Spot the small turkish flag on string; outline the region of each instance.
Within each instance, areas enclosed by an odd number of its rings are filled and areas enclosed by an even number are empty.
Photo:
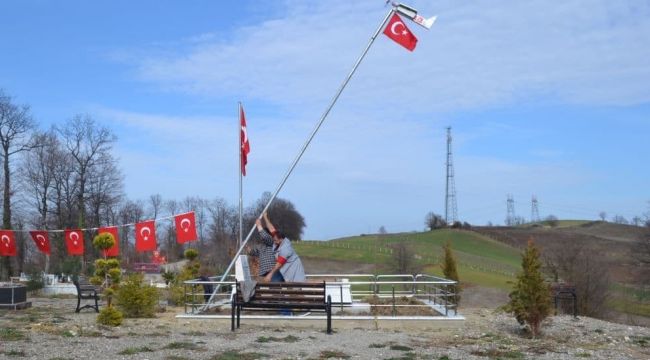
[[[111,257],[115,257],[119,256],[119,244],[118,229],[115,225],[111,227],[103,227],[99,228],[98,233],[98,234],[107,233],[111,234],[113,237],[114,241],[114,245],[110,248],[106,250],[104,250],[104,256]]]
[[[176,232],[177,242],[181,244],[184,243],[197,240],[196,228],[195,223],[195,217],[194,212],[190,212],[185,214],[177,215],[175,217]]]
[[[13,231],[9,230],[0,230],[0,256],[17,256],[16,247],[15,236]]]
[[[30,231],[30,234],[38,249],[45,254],[49,255],[51,254],[49,236],[47,231]]]
[[[408,28],[399,16],[395,12],[383,32],[387,36],[396,42],[410,51],[413,51],[416,46],[418,40]]]
[[[155,230],[155,220],[151,220],[137,223],[135,227],[136,233],[136,244],[135,242],[136,251],[140,252],[153,251],[157,249]]]
[[[240,121],[241,129],[240,133],[241,155],[240,153],[242,175],[246,176],[247,155],[249,154],[250,150],[250,146],[247,134],[246,120],[244,111],[243,106],[240,106]]]
[[[69,255],[83,255],[84,251],[84,243],[83,234],[82,230],[78,229],[65,229],[65,239],[67,250]]]

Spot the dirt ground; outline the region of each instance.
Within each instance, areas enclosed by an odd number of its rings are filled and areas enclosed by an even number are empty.
[[[0,359],[46,359],[53,360],[76,359],[161,359],[170,360],[197,359],[216,360],[249,359],[455,359],[573,359],[578,358],[601,359],[650,359],[650,329],[616,324],[588,318],[573,318],[569,316],[552,317],[545,322],[542,337],[530,339],[512,317],[486,308],[462,308],[461,312],[467,320],[450,322],[391,322],[386,326],[375,327],[372,322],[360,322],[352,320],[333,320],[333,335],[325,334],[323,320],[311,324],[291,318],[265,321],[243,318],[240,330],[230,332],[229,320],[202,319],[198,320],[176,318],[183,308],[170,308],[150,319],[126,319],[122,325],[116,328],[97,325],[94,311],[74,312],[76,298],[47,298],[31,297],[33,308],[16,311],[0,310]],[[468,297],[475,296],[469,291]]]

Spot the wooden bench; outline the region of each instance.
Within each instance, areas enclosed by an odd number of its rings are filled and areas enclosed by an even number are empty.
[[[273,283],[257,283],[254,295],[250,298],[248,302],[244,302],[239,281],[236,285],[236,292],[232,299],[231,322],[231,331],[235,331],[235,317],[236,319],[236,327],[240,328],[240,314],[243,309],[272,309],[279,310],[283,309],[314,310],[320,310],[326,312],[327,328],[327,333],[332,334],[331,321],[331,297],[326,294],[326,287],[325,282],[319,283],[295,282]]]
[[[96,312],[99,312],[99,306],[98,302],[100,298],[100,295],[97,287],[91,284],[84,278],[80,278],[77,280],[72,280],[75,286],[77,291],[77,300],[78,298],[77,306],[75,312],[78,313],[83,309],[88,308],[94,308]],[[94,305],[90,304],[85,305],[80,307],[81,300],[94,300]]]

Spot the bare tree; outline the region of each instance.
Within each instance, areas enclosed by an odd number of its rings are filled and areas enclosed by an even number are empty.
[[[74,170],[78,184],[77,202],[78,206],[78,226],[82,228],[86,227],[86,207],[87,189],[90,172],[105,159],[105,155],[110,152],[112,145],[116,138],[107,127],[101,127],[88,115],[76,115],[61,128],[56,130],[62,135],[62,142],[72,157],[74,166]],[[87,249],[92,249],[92,246],[84,246],[83,266],[85,266],[86,255]]]
[[[144,220],[144,204],[140,201],[136,201],[126,200],[119,206],[118,217],[122,224],[134,224],[143,220]],[[126,265],[127,265],[133,262],[135,258],[135,253],[130,241],[130,236],[133,232],[133,225],[129,226],[123,226],[119,228],[120,230],[119,238],[120,242],[120,250],[122,254],[122,258],[126,260]]]
[[[12,156],[24,151],[32,149],[34,145],[31,139],[32,133],[35,127],[34,122],[29,113],[29,107],[25,105],[20,106],[13,103],[12,98],[0,90],[0,145],[2,153],[4,186],[3,191],[3,229],[12,229],[11,204],[11,199],[13,194],[11,183],[11,161]],[[7,257],[2,265],[6,271],[8,276],[12,275],[11,263]]]
[[[171,262],[182,258],[182,247],[177,243],[174,228],[174,219],[171,219],[167,226],[157,226],[157,230],[161,231],[160,235],[156,235],[160,239],[164,239],[164,243],[167,253],[167,259]],[[169,200],[165,202],[165,209],[171,214],[178,214],[181,206],[177,200]],[[159,248],[163,242],[159,242]]]
[[[110,153],[102,153],[96,166],[89,169],[88,174],[88,184],[87,188],[88,198],[89,212],[91,216],[91,222],[92,226],[97,227],[110,223],[109,212],[120,200],[123,195],[123,177],[117,166],[116,162]]]
[[[236,243],[236,239],[238,230],[238,220],[237,211],[234,207],[229,205],[223,198],[218,198],[209,202],[207,206],[207,210],[210,216],[208,228],[208,237],[210,240],[208,253],[212,255],[210,257],[214,263],[208,264],[211,266],[218,266],[226,264],[231,258],[230,254]]]
[[[625,225],[629,224],[629,223],[626,218],[620,215],[616,215],[612,218],[612,222],[616,224],[625,224]]]
[[[443,228],[447,225],[446,222],[442,216],[434,213],[433,212],[429,212],[425,217],[425,223],[426,227],[432,230]]]
[[[578,312],[583,315],[597,317],[605,317],[606,304],[610,296],[611,279],[609,274],[611,270],[609,265],[598,254],[588,253],[588,247],[581,241],[573,241],[557,247],[545,250],[545,263],[555,280],[569,283],[575,285],[578,298]]]
[[[411,246],[406,240],[400,240],[400,241],[391,245],[393,251],[390,260],[390,266],[396,274],[415,274],[421,272],[422,266],[417,261],[415,252]]]
[[[60,152],[58,140],[53,132],[37,134],[34,138],[34,144],[37,145],[34,149],[26,154],[23,164],[21,167],[21,173],[27,196],[30,200],[30,204],[37,209],[38,213],[36,220],[33,224],[38,228],[46,228],[49,214],[50,194],[54,180],[57,155]],[[50,256],[46,254],[44,269],[45,273],[49,273],[49,268]]]
[[[604,211],[600,211],[602,212],[599,212],[599,217],[601,220],[602,221],[606,221],[607,215],[608,214]]]
[[[151,217],[153,219],[157,219],[158,216],[163,206],[163,200],[161,195],[159,194],[154,194],[149,197],[149,201]]]

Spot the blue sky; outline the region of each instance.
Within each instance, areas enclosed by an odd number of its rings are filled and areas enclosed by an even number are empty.
[[[438,15],[438,21],[429,32],[413,23],[408,25],[420,41],[412,54],[381,35],[279,195],[292,201],[306,218],[306,239],[321,239],[375,232],[383,225],[389,232],[422,230],[426,212],[444,213],[446,126],[452,127],[459,218],[476,224],[503,223],[506,215],[506,196],[513,193],[517,215],[530,218],[530,196],[537,195],[541,217],[552,214],[562,218],[596,219],[600,211],[631,218],[648,211],[650,170],[646,163],[650,148],[650,3],[642,1],[482,1],[410,1],[424,16]],[[382,1],[62,1],[26,1],[3,1],[1,16],[0,86],[20,103],[27,103],[43,129],[81,113],[88,113],[114,130],[119,139],[114,148],[125,176],[125,192],[135,200],[158,192],[166,199],[189,196],[220,197],[237,204],[237,101],[245,103],[251,147],[243,200],[247,205],[265,191],[273,191],[387,10]]]

